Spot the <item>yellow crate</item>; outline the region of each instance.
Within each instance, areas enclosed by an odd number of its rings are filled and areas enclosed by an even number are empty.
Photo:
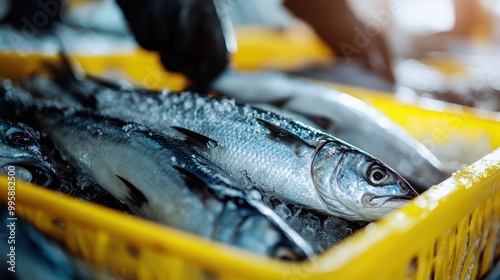
[[[16,210],[18,215],[26,218],[39,228],[65,243],[71,251],[82,256],[123,276],[132,276],[141,279],[201,279],[208,276],[215,276],[219,279],[455,279],[474,279],[486,273],[499,255],[500,223],[500,149],[494,151],[500,144],[500,122],[477,116],[474,111],[457,106],[450,107],[444,112],[433,111],[399,103],[389,95],[340,85],[332,85],[372,103],[406,128],[419,139],[434,139],[437,148],[458,137],[472,145],[479,135],[490,139],[490,153],[468,167],[416,198],[408,205],[388,215],[380,221],[373,223],[320,256],[317,260],[294,264],[268,259],[200,238],[196,236],[83,202],[40,188],[18,182],[16,193]],[[5,177],[0,177],[0,184],[6,188],[7,184]],[[0,199],[6,201],[5,190]]]
[[[42,230],[64,242],[71,251],[122,276],[132,276],[141,279],[201,279],[207,276],[216,276],[221,279],[438,279],[452,278],[473,279],[487,271],[500,253],[497,241],[500,237],[500,176],[500,150],[492,151],[500,146],[500,118],[493,113],[480,116],[477,111],[457,106],[447,106],[440,112],[400,103],[390,95],[347,86],[329,85],[370,102],[408,130],[413,136],[427,144],[432,144],[437,151],[458,139],[472,147],[478,139],[488,139],[488,155],[417,198],[407,206],[390,214],[334,247],[314,261],[297,264],[286,263],[261,257],[166,227],[74,199],[40,188],[18,182],[16,194],[16,208],[18,215],[26,218]],[[168,87],[172,89],[182,89],[187,81],[181,76],[163,71],[156,54],[138,50],[133,53],[98,56],[72,54],[71,58],[76,59],[87,73],[117,75],[125,73],[132,80],[152,88]],[[270,31],[259,36],[247,30],[248,39],[239,37],[240,53],[251,53],[234,59],[237,67],[250,69],[267,66],[285,69],[302,65],[304,52],[312,52],[316,62],[327,63],[331,54],[314,43],[308,47],[296,44],[298,49],[283,53],[278,63],[268,60],[290,44],[285,33],[281,39]],[[25,75],[40,72],[44,60],[56,60],[54,55],[11,53],[0,53],[0,76],[18,79]],[[240,43],[247,41],[252,43],[263,38],[277,48],[261,49]],[[0,185],[7,186],[6,178],[0,176]],[[6,201],[6,192],[1,192],[0,201]],[[279,64],[288,60],[290,64]]]

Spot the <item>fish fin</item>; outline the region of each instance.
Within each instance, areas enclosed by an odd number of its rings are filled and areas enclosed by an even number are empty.
[[[191,130],[176,126],[172,126],[172,128],[179,132],[185,136],[186,136],[186,141],[191,144],[204,148],[208,148],[210,149],[219,146],[219,144],[214,140]]]
[[[85,79],[85,73],[81,65],[76,61],[71,59],[61,43],[58,55],[59,60],[57,62],[47,61],[43,61],[42,64],[48,71],[51,75],[54,82],[63,89],[63,92],[72,99],[83,106],[93,109],[97,109],[97,101],[93,90],[88,89],[88,83]]]
[[[196,175],[184,168],[177,166],[173,166],[181,175],[186,185],[191,192],[197,196],[200,201],[205,205],[206,205],[207,200],[215,195],[215,193],[212,188]]]
[[[286,145],[294,151],[297,156],[302,156],[305,152],[304,148],[311,148],[312,146],[304,140],[297,136],[276,125],[272,123],[256,117],[257,122],[261,125],[265,127],[269,132],[269,138],[273,140],[278,141]]]
[[[206,183],[196,175],[189,171],[184,168],[177,166],[173,167],[180,173],[183,178],[185,182],[187,187],[205,204],[206,200],[210,198],[216,197],[222,200],[240,200],[246,198],[245,192],[238,188],[232,188],[225,185],[223,189],[219,186],[214,185],[210,185]]]
[[[122,181],[126,186],[129,190],[129,194],[126,198],[126,202],[130,204],[131,204],[139,209],[141,208],[143,204],[148,203],[148,200],[140,190],[136,187],[129,181],[118,175],[115,176]]]
[[[83,71],[80,65],[70,59],[69,55],[66,51],[62,45],[59,51],[58,55],[59,59],[59,63],[50,61],[43,61],[42,64],[45,67],[57,78],[61,81],[71,82],[82,81],[83,79]]]
[[[87,73],[85,76],[87,79],[103,87],[109,88],[113,90],[123,90],[123,86],[116,81],[114,81],[110,79],[103,78],[96,75],[90,74]]]

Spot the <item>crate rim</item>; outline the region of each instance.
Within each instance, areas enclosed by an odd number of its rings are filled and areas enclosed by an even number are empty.
[[[402,240],[388,244],[384,242],[389,237],[394,238],[396,232],[401,239],[408,235],[420,235],[414,228],[429,228],[427,236],[418,236],[430,242],[435,239],[429,237],[440,235],[483,202],[493,193],[500,190],[500,148],[499,148],[420,195],[405,206],[392,212],[385,217],[346,239],[321,255],[315,260],[298,263],[287,263],[260,256],[188,233],[139,218],[125,215],[121,212],[87,202],[22,182],[17,182],[16,191],[16,203],[27,203],[36,208],[43,209],[58,218],[73,220],[92,228],[101,228],[112,236],[118,237],[132,245],[141,246],[150,246],[153,250],[173,253],[187,261],[210,270],[217,270],[221,263],[231,263],[228,269],[240,274],[251,275],[257,270],[266,274],[265,278],[274,279],[291,273],[295,276],[301,275],[308,278],[313,279],[322,275],[344,271],[354,275],[364,267],[370,267],[361,256],[369,254],[374,262],[383,257],[388,245],[393,247],[400,246]],[[455,213],[437,225],[427,218],[431,212],[436,215],[450,214],[450,209]],[[417,247],[410,242],[401,253],[407,257],[417,252]],[[476,196],[472,203],[464,203],[460,209],[452,207],[459,201],[464,201],[472,195]],[[1,175],[0,184],[7,185],[7,178]],[[404,256],[391,260],[391,262],[404,261]],[[439,207],[433,208],[432,203],[439,200]],[[85,217],[99,217],[99,220],[89,220]],[[481,174],[473,178],[472,174]],[[2,200],[6,202],[6,197],[2,196]],[[487,184],[493,180],[494,184]],[[63,212],[57,211],[65,208]]]

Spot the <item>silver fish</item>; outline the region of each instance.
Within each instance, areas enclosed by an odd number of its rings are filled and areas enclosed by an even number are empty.
[[[263,102],[279,104],[282,108],[305,116],[317,121],[323,130],[373,155],[395,169],[419,191],[423,191],[447,178],[450,174],[443,164],[429,149],[409,135],[409,133],[373,107],[359,99],[327,87],[298,79],[291,78],[283,74],[272,72],[259,72],[249,73],[230,71],[225,71],[212,85],[213,89],[239,101],[252,103]]]
[[[50,179],[51,182],[44,183],[39,180],[34,181],[39,185],[46,185],[53,190],[75,197],[82,200],[107,206],[123,212],[130,213],[129,209],[115,198],[105,191],[86,174],[79,173],[76,167],[62,157],[49,141],[39,141],[39,145],[31,150],[35,150],[38,155],[42,154],[41,159],[50,158],[50,171],[42,174],[51,174]],[[50,94],[54,94],[53,98],[42,100],[37,99],[36,102],[31,93],[26,91],[9,81],[4,80],[0,85],[0,112],[8,115],[10,119],[14,119],[22,124],[22,129],[26,128],[28,136],[39,135],[38,126],[33,115],[36,110],[35,106],[57,106],[66,108],[69,101],[72,106],[80,106],[77,102],[73,101],[71,97],[58,101],[56,97],[61,96],[61,92],[57,93],[50,90],[44,92]],[[25,168],[22,169],[18,166],[15,171],[16,175],[29,177],[28,179],[32,177],[31,173],[39,174],[35,170],[29,174]],[[43,84],[36,85],[44,87],[51,85]],[[29,127],[23,123],[29,123]]]
[[[25,181],[29,183],[33,183],[42,186],[54,186],[57,182],[56,173],[47,156],[40,146],[32,130],[27,126],[20,124],[16,124],[10,121],[0,118],[0,173]]]
[[[161,132],[170,133],[173,126],[183,138],[207,158],[247,187],[256,188],[281,200],[302,205],[321,212],[355,221],[372,221],[403,205],[417,194],[406,181],[387,165],[362,151],[332,136],[294,120],[244,105],[236,104],[235,100],[211,98],[188,92],[179,94],[164,92],[160,93],[140,90],[117,90],[117,88],[97,86],[90,96],[95,109],[106,115],[143,124]]]
[[[38,115],[42,129],[65,155],[75,161],[82,169],[90,174],[99,185],[123,202],[134,212],[151,220],[158,221],[177,228],[257,253],[286,260],[300,260],[315,257],[311,247],[279,217],[261,202],[248,198],[224,172],[196,153],[191,151],[182,141],[156,133],[142,126],[113,119],[82,111],[66,112],[56,109],[46,108]]]

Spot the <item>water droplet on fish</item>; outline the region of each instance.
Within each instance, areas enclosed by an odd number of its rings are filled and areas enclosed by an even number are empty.
[[[252,190],[249,195],[250,195],[250,197],[256,200],[262,200],[262,194],[257,190]]]
[[[80,162],[84,165],[88,167],[89,166],[91,166],[92,161],[90,160],[90,156],[86,153],[82,153],[80,156]]]
[[[217,146],[216,142],[212,141],[208,141],[207,143],[207,147],[210,148],[215,148]]]
[[[134,127],[134,125],[132,124],[128,124],[126,125],[125,125],[121,128],[126,132],[127,132],[131,131]]]

